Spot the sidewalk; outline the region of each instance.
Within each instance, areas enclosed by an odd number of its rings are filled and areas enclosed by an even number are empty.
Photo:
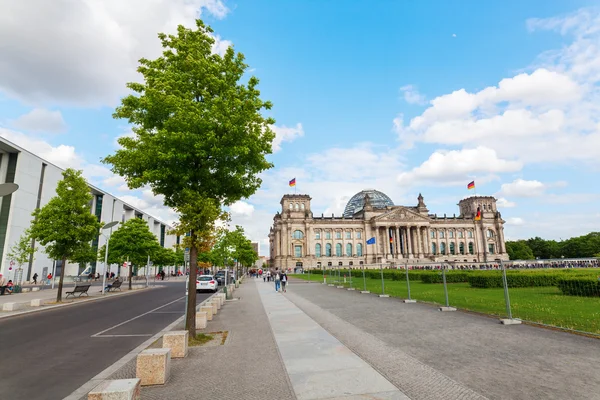
[[[8,295],[7,294],[0,296],[0,318],[4,318],[34,312],[41,311],[83,302],[98,300],[102,298],[107,298],[136,292],[141,289],[139,285],[133,284],[138,287],[130,292],[124,283],[121,291],[112,292],[108,292],[103,295],[101,294],[102,284],[89,287],[88,296],[79,297],[79,293],[66,299],[66,292],[73,290],[74,284],[63,286],[62,303],[58,304],[55,303],[58,289],[48,289],[32,292],[21,293]],[[4,303],[19,303],[19,309],[15,311],[2,311]],[[33,307],[30,304],[32,299],[39,299],[48,303],[44,305]],[[155,287],[153,284],[150,288]]]

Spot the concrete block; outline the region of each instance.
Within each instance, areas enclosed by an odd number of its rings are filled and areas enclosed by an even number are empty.
[[[162,346],[163,348],[167,348],[171,350],[171,358],[183,358],[187,356],[188,350],[188,343],[189,333],[186,329],[181,331],[172,331],[168,332],[163,335]]]
[[[36,307],[44,305],[45,299],[32,299],[29,306]]]
[[[33,291],[31,292],[35,292],[40,290],[40,288],[38,287],[34,287],[30,289]]]
[[[504,325],[518,325],[522,324],[522,321],[517,319],[501,319],[500,322]]]
[[[207,306],[211,306],[213,309],[213,315],[216,315],[218,311],[218,306],[216,302],[212,301],[206,303]]]
[[[439,308],[439,311],[445,312],[456,311],[457,309],[453,307],[446,307],[444,306]]]
[[[158,349],[147,349],[138,354],[136,364],[136,377],[141,380],[141,386],[158,385],[166,384],[170,374],[171,350],[168,348],[160,348]]]
[[[201,312],[205,312],[206,313],[206,317],[208,321],[211,321],[213,316],[213,307],[211,306],[205,305],[207,306],[201,306],[200,309]]]
[[[135,379],[105,380],[88,393],[88,400],[141,400],[140,379]]]
[[[408,299],[406,299],[402,302],[407,303],[416,303],[416,300]]]
[[[387,298],[391,296],[384,294],[379,294],[381,295],[377,295],[382,298]]]
[[[196,329],[205,329],[207,326],[207,313],[205,312],[199,311],[197,312],[196,313]]]
[[[337,286],[337,288],[342,288],[342,289],[346,287],[342,285],[338,285],[340,286]]]
[[[349,288],[346,290],[350,291],[354,291],[356,289],[354,288]]]
[[[20,309],[21,307],[21,303],[11,302],[7,302],[9,303],[4,303],[3,306],[2,310],[5,311],[16,311]]]
[[[216,304],[217,308],[217,310],[220,310],[221,308],[221,300],[218,298],[214,298],[210,301],[215,304]]]
[[[31,288],[22,288],[22,293],[26,293],[31,291]]]
[[[330,284],[328,284],[329,287],[333,287],[336,285]]]
[[[363,291],[365,290],[359,292],[362,294],[368,294],[371,292],[369,291]]]

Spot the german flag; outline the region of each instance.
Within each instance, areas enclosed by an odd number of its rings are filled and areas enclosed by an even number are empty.
[[[296,186],[296,178],[293,178],[293,179],[289,181],[289,186],[292,187]]]
[[[468,190],[475,189],[475,182],[473,181],[469,183],[468,182],[467,188]]]
[[[482,216],[480,207],[478,206],[476,215],[475,216],[474,220],[477,221],[481,220]]]

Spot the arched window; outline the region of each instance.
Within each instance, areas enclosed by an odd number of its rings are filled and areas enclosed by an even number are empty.
[[[336,256],[341,257],[342,255],[342,245],[341,243],[337,243],[336,246]]]
[[[351,243],[347,243],[346,246],[346,256],[348,257],[352,257],[352,245]]]
[[[432,254],[435,255],[437,254],[437,248],[436,243],[432,243]]]
[[[299,210],[299,204],[297,203],[295,203],[295,210]]]
[[[360,243],[358,243],[356,247],[357,256],[361,256],[363,255],[362,252],[362,244]]]
[[[305,210],[305,204],[303,203],[301,203],[301,210]]]
[[[461,242],[459,245],[459,250],[461,255],[464,255],[465,253],[465,248],[464,243]]]
[[[446,253],[446,246],[444,242],[443,242],[441,243],[440,244],[440,254],[445,255]]]
[[[315,256],[317,257],[321,257],[321,244],[319,243],[318,242],[315,246]]]
[[[293,210],[293,203],[290,203],[289,205],[289,209],[292,210]]]
[[[469,254],[474,254],[474,249],[473,242],[469,242],[468,246],[469,252]]]
[[[326,246],[326,255],[327,257],[331,257],[332,255],[332,245],[329,243],[327,243]]]
[[[451,255],[455,255],[455,243],[453,242],[452,241],[449,245],[450,249],[450,253]]]
[[[295,230],[293,234],[293,238],[296,239],[303,239],[304,236],[302,231],[298,230]]]

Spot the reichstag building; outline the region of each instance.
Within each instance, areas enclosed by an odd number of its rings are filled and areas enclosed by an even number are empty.
[[[271,266],[279,268],[320,268],[330,266],[369,266],[380,263],[395,265],[401,263],[413,264],[445,261],[468,262],[490,262],[508,259],[505,246],[503,229],[504,221],[497,210],[495,197],[486,196],[472,196],[459,201],[459,216],[440,216],[430,213],[421,194],[416,206],[396,206],[386,194],[376,190],[368,189],[355,194],[349,201],[342,216],[314,216],[311,210],[311,196],[303,194],[285,194],[281,200],[281,211],[276,214],[269,234]]]

